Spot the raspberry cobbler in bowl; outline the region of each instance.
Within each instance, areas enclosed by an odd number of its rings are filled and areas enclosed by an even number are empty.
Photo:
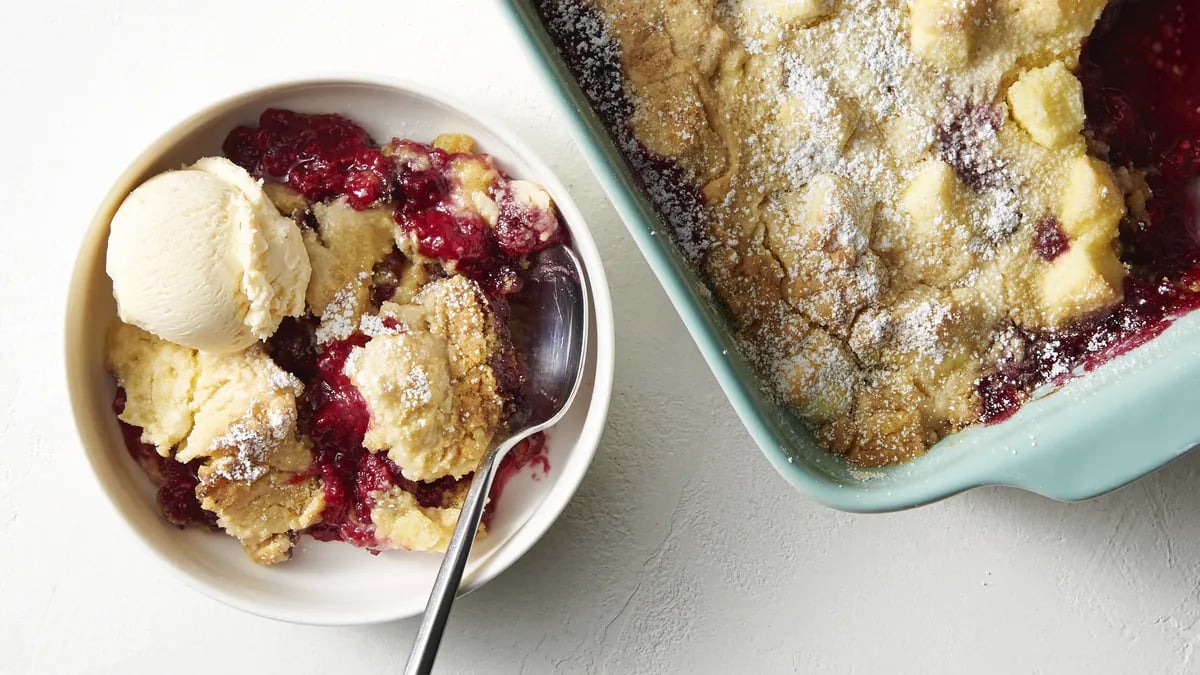
[[[1197,184],[1200,173],[1200,12],[1182,0],[1107,2],[1103,0],[682,0],[541,0],[536,3],[548,32],[678,247],[714,293],[744,354],[772,395],[802,417],[825,449],[863,466],[905,463],[965,426],[1004,421],[1029,399],[1154,337],[1200,302]]]
[[[441,545],[483,439],[503,425],[521,393],[527,305],[521,279],[539,271],[540,246],[566,241],[582,263],[590,319],[584,379],[566,416],[498,473],[484,533],[475,543],[459,590],[469,593],[505,571],[544,535],[576,491],[598,446],[611,394],[614,343],[611,306],[600,256],[581,213],[554,172],[504,126],[423,86],[385,80],[322,79],[275,84],[217,102],[170,129],[138,156],[105,196],[83,241],[71,281],[65,324],[67,385],[82,448],[102,491],[145,549],[120,546],[115,555],[153,554],[193,587],[234,608],[285,621],[345,625],[396,620],[422,612],[439,567]],[[95,509],[91,522],[102,525],[105,512]],[[228,298],[215,291],[241,288]]]
[[[360,126],[343,116],[267,109],[257,125],[234,128],[222,145],[226,157],[259,181],[275,210],[298,224],[312,270],[304,292],[305,312],[285,318],[266,340],[230,354],[203,351],[176,344],[133,325],[119,322],[108,338],[107,367],[119,384],[113,406],[130,452],[158,485],[157,502],[164,518],[176,525],[218,528],[239,539],[252,560],[266,565],[289,559],[298,537],[345,542],[368,549],[445,550],[475,467],[521,397],[524,379],[510,330],[510,304],[520,302],[524,276],[537,251],[569,240],[551,198],[541,186],[509,177],[464,134],[442,134],[427,144],[399,138],[378,146]],[[545,439],[538,433],[505,460],[521,467],[544,453]]]

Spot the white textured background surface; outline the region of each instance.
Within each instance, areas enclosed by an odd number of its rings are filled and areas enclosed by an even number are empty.
[[[617,380],[608,433],[581,491],[546,538],[508,573],[457,604],[438,669],[445,673],[597,672],[1200,673],[1200,453],[1114,494],[1086,504],[1066,505],[1005,489],[984,489],[906,514],[861,517],[837,513],[803,500],[786,486],[755,449],[577,153],[498,8],[487,2],[168,2],[157,0],[86,2],[39,1],[6,3],[0,30],[0,193],[7,204],[0,264],[0,673],[395,672],[401,667],[415,624],[335,629],[289,626],[237,613],[191,591],[142,554],[93,484],[69,420],[60,356],[62,307],[75,245],[107,186],[142,147],[172,124],[214,99],[268,80],[341,71],[371,71],[405,76],[487,103],[557,168],[591,223],[612,281],[617,322]]]

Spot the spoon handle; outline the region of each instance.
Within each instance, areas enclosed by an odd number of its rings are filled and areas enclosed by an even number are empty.
[[[517,436],[491,448],[484,456],[473,478],[433,587],[405,669],[405,675],[426,675],[430,673],[435,660],[452,604],[455,598],[483,512],[499,461],[524,436]]]

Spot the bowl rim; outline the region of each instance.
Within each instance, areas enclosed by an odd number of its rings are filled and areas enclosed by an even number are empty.
[[[543,83],[590,166],[667,295],[741,421],[768,461],[796,490],[821,504],[847,512],[870,513],[899,511],[932,503],[977,487],[996,485],[1019,487],[1063,502],[1091,499],[1122,486],[1175,460],[1200,442],[1200,418],[1180,402],[1200,399],[1200,350],[1188,359],[1157,358],[1186,350],[1187,339],[1200,333],[1200,310],[1177,318],[1155,339],[1105,363],[1086,377],[1075,378],[1051,394],[1025,404],[1013,417],[996,425],[975,425],[946,438],[921,459],[864,476],[839,477],[827,467],[844,461],[828,456],[814,460],[784,428],[784,422],[767,410],[769,403],[758,382],[747,376],[737,353],[737,342],[709,308],[711,293],[697,275],[682,262],[676,248],[605,127],[557,51],[532,0],[504,0],[507,19],[542,76]],[[937,456],[939,463],[970,437],[990,455],[918,475],[906,474],[915,464]],[[1072,413],[1066,430],[1043,423],[1037,411],[1064,409],[1069,394],[1080,394],[1095,411]],[[1122,397],[1093,385],[1112,384],[1134,352],[1158,359],[1121,378]],[[1039,448],[1024,452],[1015,442],[1029,428],[1042,435],[1026,435]],[[1150,424],[1129,424],[1136,419],[1153,420]]]
[[[416,96],[453,109],[500,139],[514,157],[527,164],[554,196],[573,236],[572,248],[582,259],[594,326],[595,364],[588,405],[579,437],[570,452],[586,454],[585,461],[575,460],[576,470],[557,477],[555,485],[515,531],[494,549],[461,583],[459,597],[480,588],[504,572],[538,543],[572,499],[591,465],[603,437],[611,402],[615,364],[615,329],[610,291],[602,260],[585,218],[556,172],[511,129],[486,112],[438,88],[399,77],[375,73],[337,72],[303,77],[268,80],[219,97],[160,132],[132,158],[104,194],[78,242],[67,291],[63,324],[64,371],[75,434],[106,502],[145,551],[193,589],[228,606],[268,619],[308,625],[363,625],[398,620],[420,614],[383,608],[374,612],[303,613],[266,605],[213,585],[186,571],[127,517],[123,506],[118,503],[102,470],[107,460],[88,443],[80,413],[90,398],[82,379],[83,358],[75,348],[83,306],[90,284],[83,273],[93,241],[107,229],[113,208],[134,187],[133,182],[186,132],[230,107],[284,90],[337,85],[370,86]],[[583,251],[575,242],[584,241]]]

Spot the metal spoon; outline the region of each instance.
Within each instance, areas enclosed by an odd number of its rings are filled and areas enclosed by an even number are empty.
[[[539,253],[534,259],[525,288],[514,298],[528,314],[519,335],[514,335],[515,346],[524,359],[526,378],[523,401],[508,422],[508,438],[492,446],[484,455],[474,476],[432,590],[404,672],[408,675],[425,675],[431,671],[442,636],[499,463],[510,450],[525,438],[554,424],[564,415],[580,384],[584,368],[588,311],[581,266],[574,253],[564,246],[556,246]]]

